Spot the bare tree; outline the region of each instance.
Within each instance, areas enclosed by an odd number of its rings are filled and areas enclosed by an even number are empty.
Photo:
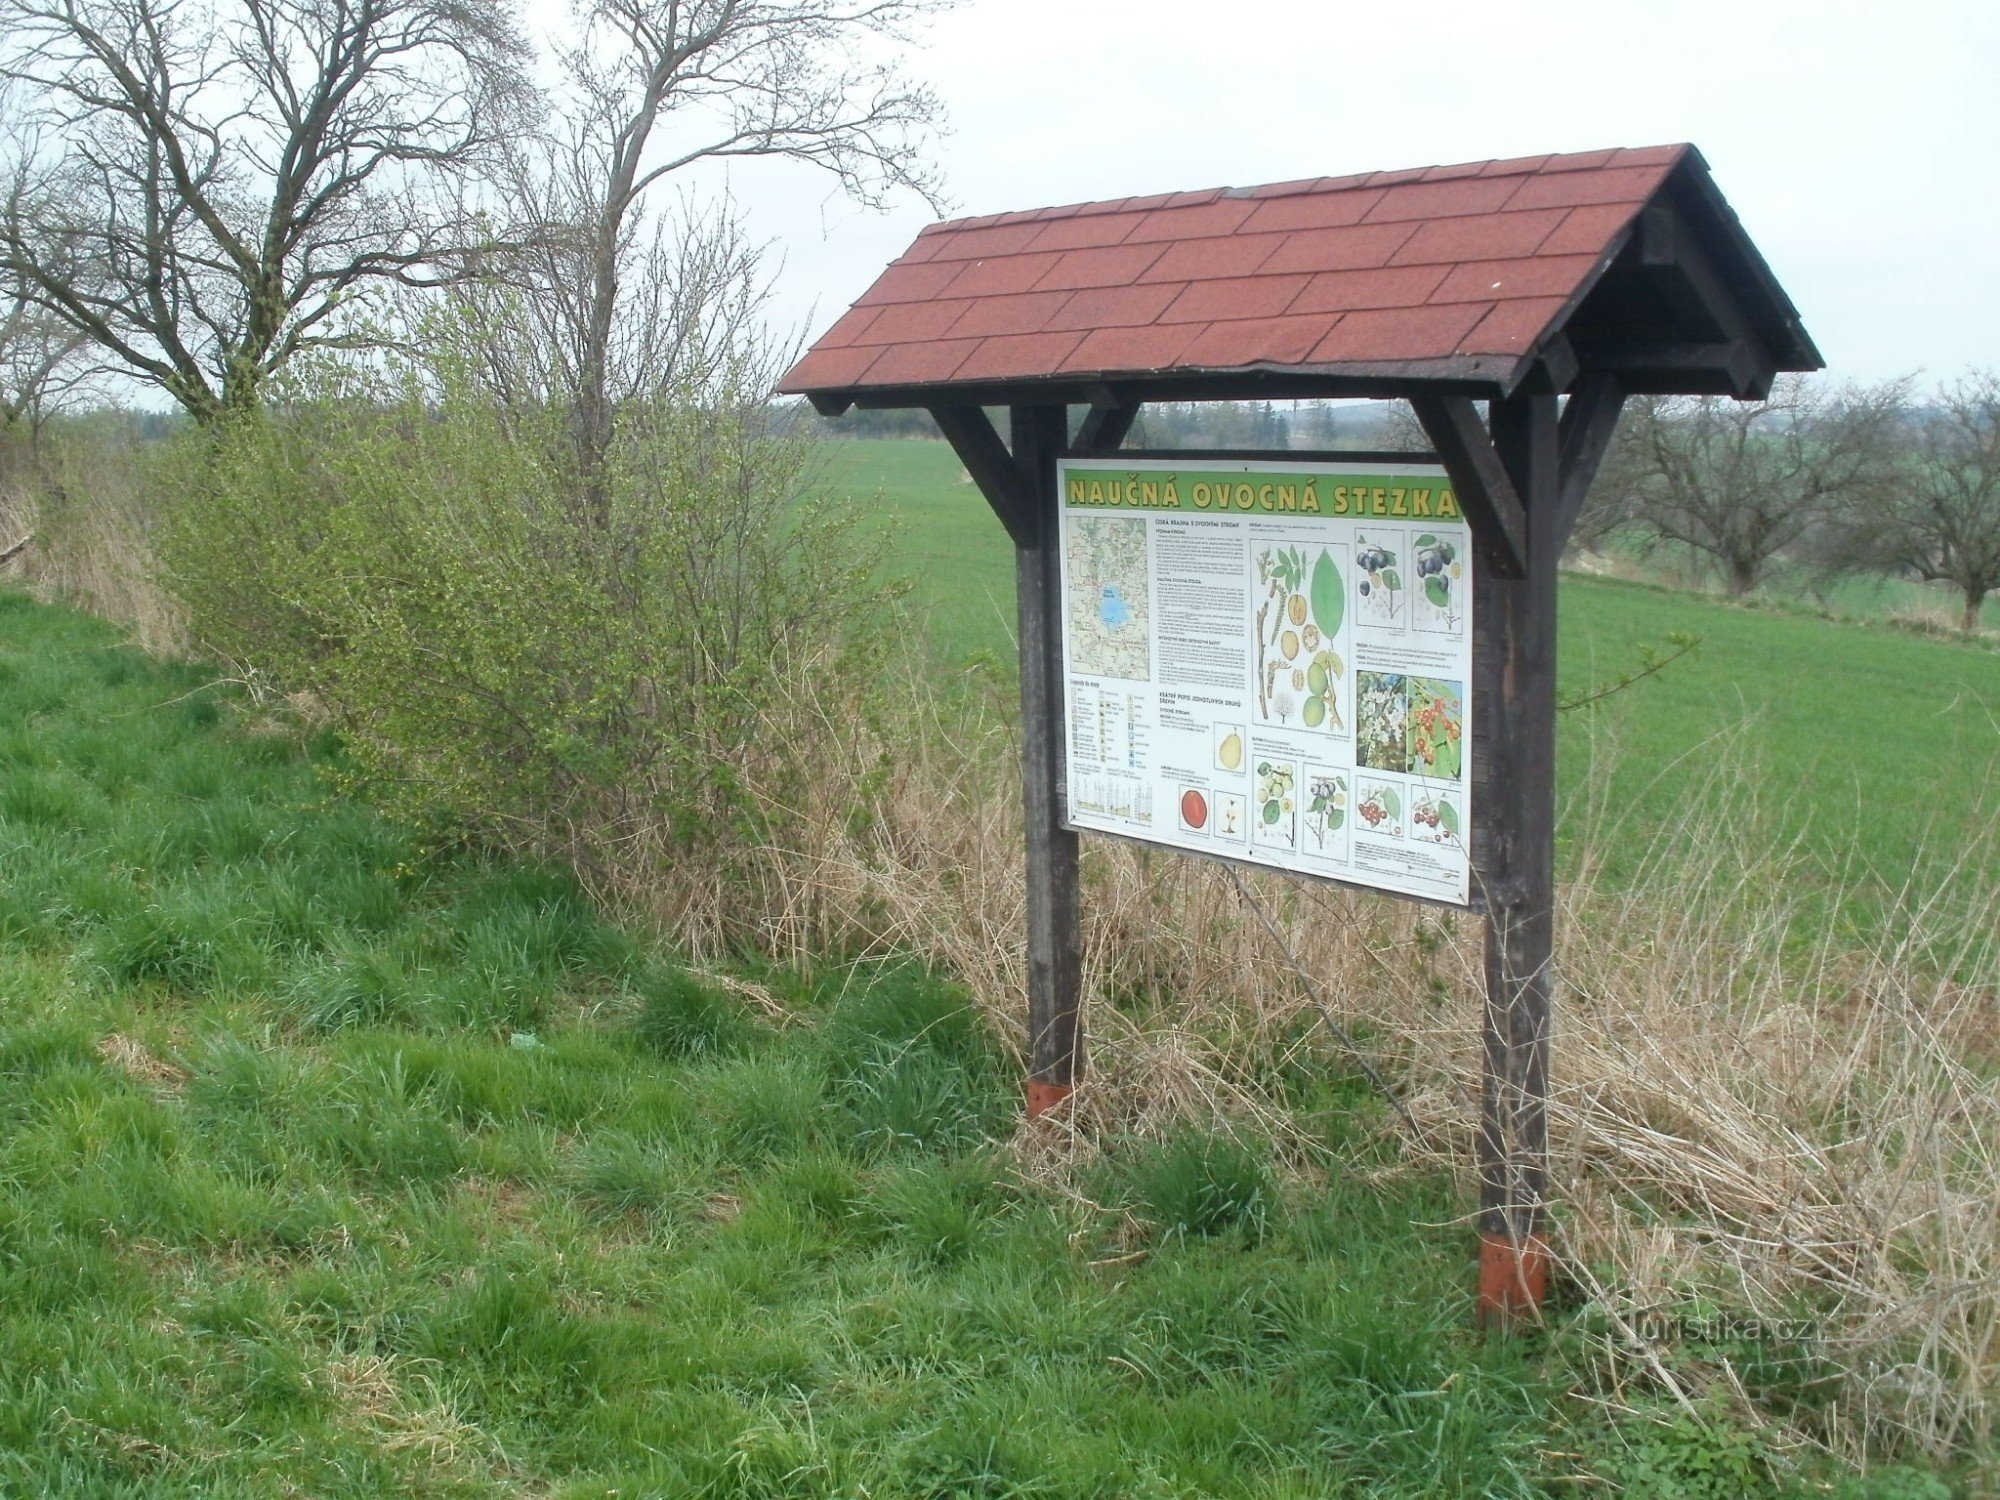
[[[525,98],[519,76],[527,51],[500,0],[239,0],[213,11],[199,0],[0,0],[0,75],[21,86],[30,124],[0,214],[0,271],[17,279],[27,301],[95,345],[105,360],[166,390],[200,422],[255,403],[266,380],[301,349],[355,336],[342,317],[371,285],[432,282],[452,274],[451,259],[479,234],[454,179],[495,144]]]
[[[23,278],[0,267],[0,436],[25,431],[33,437],[48,414],[88,378],[88,370],[78,355],[84,339],[29,298]],[[18,171],[23,137],[12,85],[0,77],[0,163],[8,163],[11,175]]]
[[[1942,388],[1931,408],[1914,416],[1908,451],[1894,483],[1873,501],[1850,510],[1843,555],[1853,566],[1908,570],[1926,581],[1950,584],[1962,599],[1961,629],[1976,631],[1986,596],[2000,589],[2000,372],[1972,371]]]
[[[1656,539],[1683,544],[1711,558],[1721,569],[1730,595],[1738,598],[1758,584],[1771,562],[1829,523],[1842,508],[1886,489],[1893,474],[1896,432],[1907,402],[1908,380],[1835,388],[1803,376],[1784,376],[1765,403],[1739,403],[1720,397],[1636,399],[1626,407],[1631,443],[1615,467],[1633,522]]]
[[[787,158],[823,169],[854,199],[874,207],[900,189],[936,202],[936,181],[924,148],[940,113],[934,95],[905,77],[893,51],[915,25],[949,0],[579,0],[571,46],[562,49],[550,135],[511,153],[509,180],[526,250],[512,259],[511,347],[489,341],[480,358],[514,360],[511,372],[491,371],[507,389],[525,393],[541,386],[568,414],[587,505],[602,502],[601,471],[618,412],[720,369],[721,344],[739,338],[757,296],[760,247],[748,240],[726,200],[699,207],[686,194],[671,215],[649,211],[648,195],[699,163],[750,157]]]
[[[0,281],[0,434],[23,430],[31,436],[39,433],[46,419],[87,381],[91,372],[80,356],[86,340],[27,297],[17,277]]]

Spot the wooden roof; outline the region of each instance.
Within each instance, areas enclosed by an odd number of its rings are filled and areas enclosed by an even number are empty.
[[[1207,395],[1394,394],[1417,388],[1502,397],[1534,379],[1565,390],[1585,365],[1618,368],[1627,390],[1682,389],[1751,394],[1777,370],[1820,366],[1795,312],[1688,145],[1673,145],[1476,163],[1102,202],[957,220],[928,227],[785,376],[780,391],[810,396],[820,408],[1023,400],[1175,399]]]

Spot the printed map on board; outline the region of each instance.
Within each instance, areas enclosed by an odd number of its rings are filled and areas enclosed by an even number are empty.
[[[1151,676],[1149,568],[1145,520],[1137,518],[1079,517],[1068,524],[1067,586],[1070,608],[1067,623],[1072,663],[1078,673],[1131,680],[1146,680]]]

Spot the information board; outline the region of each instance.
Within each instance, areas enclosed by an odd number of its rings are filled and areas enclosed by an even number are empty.
[[[1456,904],[1470,900],[1471,756],[1471,535],[1443,469],[1423,463],[1344,465],[1228,461],[1191,455],[1188,462],[1068,460],[1059,465],[1066,766],[1065,825]]]

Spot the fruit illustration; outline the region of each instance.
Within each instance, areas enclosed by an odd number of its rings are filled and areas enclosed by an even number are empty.
[[[1444,625],[1455,627],[1460,619],[1459,607],[1461,592],[1454,584],[1464,574],[1456,542],[1426,532],[1415,539],[1415,563],[1424,602],[1435,612],[1444,616]]]
[[[1291,765],[1265,761],[1258,764],[1257,798],[1260,820],[1265,825],[1276,825],[1291,809],[1291,793],[1295,778],[1295,771]]]
[[[1393,788],[1384,786],[1366,788],[1355,812],[1370,829],[1400,835],[1401,806],[1399,798]]]
[[[1217,751],[1217,761],[1221,768],[1228,771],[1240,770],[1243,760],[1243,741],[1240,733],[1232,731],[1222,739]]]
[[[1363,576],[1357,584],[1357,593],[1362,599],[1370,601],[1370,609],[1374,615],[1385,621],[1395,619],[1399,606],[1399,594],[1403,586],[1398,553],[1378,543],[1371,544],[1357,532],[1357,542],[1361,543],[1354,555],[1354,566]]]
[[[1420,829],[1429,828],[1428,835],[1420,831],[1416,836],[1430,842],[1443,844],[1456,842],[1460,835],[1461,819],[1456,807],[1448,800],[1437,798],[1417,803],[1411,810],[1411,820]]]
[[[1264,548],[1256,557],[1258,585],[1264,597],[1256,613],[1256,685],[1260,718],[1288,723],[1296,710],[1306,727],[1345,729],[1336,699],[1337,681],[1345,671],[1339,657],[1329,649],[1341,626],[1346,600],[1341,568],[1330,549],[1318,548],[1315,557],[1303,546]],[[1317,663],[1319,672],[1307,670]]]
[[[1311,778],[1308,785],[1309,799],[1305,815],[1306,828],[1313,836],[1316,849],[1325,850],[1329,837],[1345,825],[1347,792],[1345,778],[1338,775],[1320,775]]]
[[[1201,790],[1189,788],[1183,792],[1180,803],[1181,816],[1184,824],[1190,829],[1199,831],[1207,826],[1209,811],[1207,801]]]
[[[1407,749],[1409,772],[1428,778],[1459,779],[1463,768],[1463,703],[1459,683],[1412,676],[1408,681]]]

